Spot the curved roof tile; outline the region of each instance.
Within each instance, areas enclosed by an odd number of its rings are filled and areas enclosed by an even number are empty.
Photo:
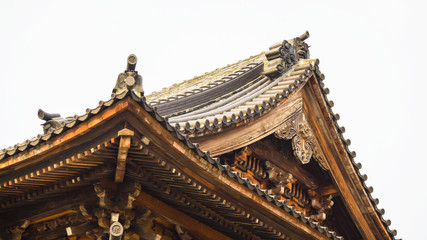
[[[177,128],[187,134],[200,133],[207,131],[212,131],[213,128],[219,128],[232,125],[261,115],[269,111],[282,102],[305,81],[307,80],[315,68],[311,63],[314,63],[318,60],[300,60],[283,75],[275,79],[271,79],[265,76],[261,76],[257,81],[249,85],[227,98],[224,98],[212,104],[208,105],[203,108],[193,111],[189,111],[183,114],[168,118],[169,122],[175,124]]]
[[[210,88],[209,85],[213,85],[214,86],[219,84],[223,81],[227,80],[226,76],[228,76],[239,71],[240,70],[244,70],[246,65],[256,62],[265,62],[266,60],[263,52],[259,54],[240,61],[234,64],[227,65],[226,67],[220,68],[213,71],[173,85],[153,93],[146,97],[148,102],[152,103],[166,102],[172,100],[178,96],[184,96],[186,92],[191,93],[201,91],[205,88]]]

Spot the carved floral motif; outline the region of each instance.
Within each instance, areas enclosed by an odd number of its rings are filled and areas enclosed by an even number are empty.
[[[295,121],[293,121],[285,123],[283,127],[275,132],[274,135],[278,138],[288,140],[292,139],[296,134],[297,134],[295,125]]]
[[[317,141],[314,136],[311,129],[305,119],[304,115],[302,114],[294,120],[285,124],[285,125],[274,133],[275,137],[282,139],[288,140],[292,139],[292,146],[293,152],[295,156],[302,164],[306,164],[310,162],[311,156],[315,159],[323,170],[328,170],[329,168],[324,158]]]
[[[299,123],[299,129],[298,134],[293,137],[292,142],[293,152],[296,157],[300,160],[302,164],[308,164],[312,156],[313,152],[312,141],[311,143],[312,136],[311,131],[305,123],[301,123],[300,125]]]

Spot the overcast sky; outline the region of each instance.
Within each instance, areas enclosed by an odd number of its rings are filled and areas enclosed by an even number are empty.
[[[115,3],[104,1],[5,1],[0,1],[0,104],[1,108],[0,129],[0,148],[5,148],[33,137],[42,132],[41,121],[37,117],[37,110],[41,108],[49,112],[58,112],[64,117],[84,113],[86,108],[96,107],[99,100],[108,100],[118,74],[125,69],[127,56],[133,52],[139,59],[137,69],[144,78],[143,84],[146,94],[180,81],[185,80],[267,50],[271,44],[298,36],[306,30],[310,31],[309,43],[312,58],[319,58],[321,71],[326,75],[325,83],[331,92],[328,99],[335,101],[334,112],[341,114],[340,125],[346,127],[345,137],[352,140],[351,150],[357,151],[356,161],[363,164],[362,172],[369,176],[368,184],[374,187],[373,196],[380,199],[380,207],[386,210],[385,218],[392,221],[391,229],[397,229],[399,238],[418,239],[425,235],[426,198],[427,194],[423,187],[427,159],[424,154],[426,130],[426,79],[425,74],[426,56],[425,7],[422,1],[356,1],[352,3],[345,1],[155,1],[148,3],[122,1]]]

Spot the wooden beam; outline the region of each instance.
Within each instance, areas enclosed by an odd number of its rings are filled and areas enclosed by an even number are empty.
[[[302,100],[297,98],[290,98],[276,107],[270,112],[260,117],[255,121],[250,121],[246,124],[242,124],[234,127],[223,130],[216,134],[211,134],[204,136],[191,138],[191,141],[199,144],[200,148],[204,151],[209,151],[212,156],[217,156],[249,145],[273,133],[281,127],[285,123],[293,119],[302,112]]]
[[[219,239],[224,240],[231,240],[231,238],[200,222],[189,216],[170,206],[159,200],[144,192],[141,192],[139,196],[136,198],[135,203],[142,208],[146,208],[156,214],[166,218],[174,224],[178,224],[186,229],[193,235],[198,239],[217,240]]]
[[[37,144],[36,146],[25,151],[3,159],[0,164],[0,175],[4,175],[8,172],[20,169],[31,164],[35,164],[55,155],[64,153],[64,149],[70,149],[74,147],[81,146],[84,141],[93,141],[93,139],[107,132],[118,125],[120,122],[124,121],[124,115],[122,115],[123,119],[117,116],[128,108],[128,101],[123,100],[117,103],[100,113],[83,122],[61,134],[57,137],[53,137],[46,142]],[[85,136],[83,141],[81,136]]]
[[[339,193],[337,188],[333,185],[328,185],[320,187],[320,193],[322,196],[326,196],[333,195],[331,196],[335,197],[339,196]]]
[[[298,93],[304,100],[304,110],[306,113],[307,119],[320,146],[330,167],[330,173],[331,177],[336,184],[337,188],[348,211],[354,222],[361,234],[366,239],[391,239],[391,238],[369,199],[351,161],[340,137],[335,129],[335,125],[316,78],[312,76],[302,91]]]
[[[298,166],[296,162],[291,159],[287,158],[272,146],[268,144],[261,141],[259,141],[250,145],[251,148],[256,157],[262,159],[270,161],[276,165],[280,168],[290,173],[300,182],[312,189],[318,188],[319,181],[311,174],[307,171]]]
[[[35,220],[29,223],[31,224],[29,225],[38,223],[51,220],[65,215],[68,215],[76,213],[76,211],[74,210],[69,210],[59,213],[51,215],[50,216]]]
[[[142,110],[140,105],[131,101],[129,105],[129,109],[130,113],[127,119],[129,124],[139,135],[144,136],[150,140],[148,145],[144,147],[148,149],[154,154],[166,160],[178,168],[189,177],[196,180],[210,190],[218,193],[231,201],[238,206],[264,221],[292,238],[299,239],[329,239],[328,237],[317,230],[312,228],[308,225],[284,210],[271,203],[266,199],[228,176],[214,167],[207,161],[202,158],[182,142],[175,137],[148,113]],[[301,106],[300,100],[292,99],[292,106],[296,108],[296,112]],[[250,144],[247,138],[243,144]],[[272,129],[273,132],[277,129]]]
[[[126,128],[118,132],[118,136],[120,137],[119,147],[117,157],[117,163],[115,175],[115,182],[118,183],[124,182],[123,181],[125,175],[126,163],[126,162],[129,149],[131,146],[131,138],[134,134],[134,132],[133,131]]]
[[[62,216],[70,211],[78,212],[78,205],[88,203],[96,203],[98,199],[95,194],[92,186],[88,186],[80,188],[80,191],[70,192],[72,193],[66,193],[65,197],[59,197],[47,198],[48,200],[43,201],[39,201],[36,205],[12,207],[7,209],[3,209],[0,214],[2,216],[9,216],[6,218],[0,218],[0,229],[19,223],[23,219],[28,219],[33,224],[38,223],[44,221],[53,219],[52,216],[57,217]]]

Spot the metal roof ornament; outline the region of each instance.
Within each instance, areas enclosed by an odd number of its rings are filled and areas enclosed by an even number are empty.
[[[119,74],[117,79],[116,84],[112,92],[116,95],[123,93],[123,92],[132,91],[136,96],[141,97],[145,94],[144,93],[142,85],[142,78],[135,69],[136,68],[137,58],[134,54],[132,54],[128,56],[127,61],[127,65],[126,70],[122,73]]]

